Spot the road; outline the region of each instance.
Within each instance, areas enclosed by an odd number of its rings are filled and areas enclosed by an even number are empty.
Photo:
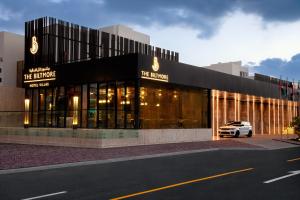
[[[279,199],[300,200],[300,174],[289,175],[293,171],[300,170],[300,148],[288,148],[290,149],[272,150],[227,150],[206,152],[164,157],[85,166],[56,169],[12,174],[0,175],[0,200],[40,199],[55,200],[61,199],[84,200],[98,199],[152,199],[156,200],[195,199],[228,199],[232,200],[243,199],[270,199],[274,200]],[[279,177],[283,177],[269,183],[263,183]]]

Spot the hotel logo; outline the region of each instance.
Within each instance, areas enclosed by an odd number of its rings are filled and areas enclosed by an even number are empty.
[[[33,53],[33,55],[37,53],[38,49],[38,44],[36,36],[34,36],[33,35],[32,40],[30,51],[32,55]]]
[[[151,71],[141,70],[141,78],[146,79],[158,81],[167,82],[169,81],[169,78],[167,74],[157,73],[157,71],[158,71],[160,67],[159,65],[158,58],[156,57],[153,58],[152,69],[154,71]]]
[[[159,69],[159,64],[158,59],[156,56],[153,58],[153,62],[152,67],[153,71],[157,72]]]

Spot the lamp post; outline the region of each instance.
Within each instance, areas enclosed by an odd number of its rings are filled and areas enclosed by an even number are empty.
[[[73,99],[73,124],[72,122],[73,126],[73,129],[77,129],[78,125],[78,101],[79,97],[78,96],[74,96]]]
[[[24,128],[28,128],[29,126],[29,113],[30,103],[30,99],[25,99],[24,104],[25,111],[24,112]]]

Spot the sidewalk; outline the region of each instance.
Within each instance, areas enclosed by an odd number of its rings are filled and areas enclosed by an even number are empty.
[[[99,160],[105,160],[109,159],[130,157],[151,155],[187,151],[222,148],[224,149],[241,148],[245,148],[254,149],[259,147],[252,144],[237,141],[233,139],[224,139],[226,140],[198,142],[178,143],[141,146],[126,147],[112,148],[100,149],[82,148],[62,147],[15,144],[0,144],[0,170],[22,168],[69,163]]]
[[[296,138],[296,135],[254,135],[253,137],[249,138],[237,138],[234,140],[252,145],[254,145],[267,149],[272,150],[279,149],[296,147],[300,147],[297,143],[291,144],[288,139],[295,138]]]
[[[0,171],[2,170],[24,168],[72,163],[92,161],[102,161],[114,159],[123,159],[137,157],[145,157],[158,156],[166,154],[176,154],[181,152],[210,151],[218,149],[226,149],[230,150],[235,149],[261,149],[270,150],[296,147],[300,147],[300,145],[288,143],[284,141],[280,141],[281,137],[280,135],[256,135],[251,138],[244,137],[238,138],[223,138],[219,140],[213,141],[192,142],[180,143],[149,145],[125,147],[96,149],[90,148],[56,147],[58,146],[25,145],[19,144],[8,144],[0,143]]]

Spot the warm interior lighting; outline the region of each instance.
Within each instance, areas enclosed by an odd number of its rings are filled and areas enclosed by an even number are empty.
[[[249,122],[250,121],[249,112],[249,95],[247,95],[247,121]]]
[[[264,126],[263,108],[263,102],[264,100],[262,96],[260,99],[260,107],[261,113],[260,111],[261,117],[261,121],[260,119],[261,123],[261,134],[263,134],[264,128],[263,124]]]
[[[282,127],[281,131],[283,132],[284,128],[284,101],[283,99],[281,103],[282,105],[282,109],[281,107],[282,113]]]
[[[275,99],[273,99],[273,134],[276,134],[276,129],[275,125],[276,121],[275,108],[276,108],[275,105]]]
[[[219,126],[219,91],[216,91],[216,99],[217,97],[216,101],[217,99],[216,105],[217,103],[216,117],[216,124],[217,132],[218,132]],[[217,134],[217,139],[218,137],[218,133]]]
[[[25,111],[24,114],[24,127],[27,128],[28,128],[29,124],[29,113],[30,103],[30,99],[25,99],[24,104]]]
[[[277,129],[277,134],[280,134],[280,101],[278,98],[277,105],[277,116],[278,120]]]
[[[237,96],[235,92],[234,95],[234,110],[235,122],[237,119],[237,105],[235,104],[237,104],[236,100],[237,102]]]
[[[158,103],[157,102],[156,107],[159,107],[161,105]]]
[[[213,141],[214,139],[215,134],[215,130],[214,121],[215,121],[214,118],[215,105],[214,98],[214,90],[211,90],[212,99],[211,97],[212,105],[212,117],[211,121],[212,125],[212,129]]]
[[[226,124],[227,120],[227,93],[225,90],[224,95],[224,124]]]
[[[238,109],[237,117],[240,122],[240,98],[241,98],[240,94],[237,94],[237,111]]]
[[[253,119],[252,123],[253,127],[253,131],[252,129],[254,136],[256,132],[255,129],[256,131],[255,126],[255,96],[253,96],[252,102],[253,100],[252,104],[253,102]]]
[[[268,134],[271,134],[271,130],[270,132],[271,128],[271,110],[270,103],[271,105],[270,98],[268,98]]]
[[[76,129],[78,125],[78,102],[79,98],[78,96],[74,96],[73,99],[73,128]]]

